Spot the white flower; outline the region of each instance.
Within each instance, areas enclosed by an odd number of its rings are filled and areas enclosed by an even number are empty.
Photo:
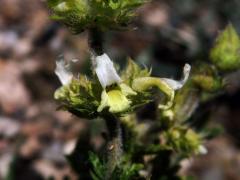
[[[183,86],[186,82],[188,80],[191,68],[192,67],[188,64],[185,64],[183,71],[183,79],[179,81],[167,78],[148,77],[142,77],[134,79],[133,82],[132,86],[133,90],[138,91],[144,91],[152,87],[157,87],[168,96],[168,102],[165,104],[159,104],[159,108],[167,110],[168,109],[173,105],[173,101],[175,96],[175,90],[177,90],[183,87]]]
[[[100,112],[105,108],[109,108],[109,111],[113,113],[117,113],[126,111],[130,106],[132,102],[129,98],[128,100],[128,96],[132,96],[137,94],[129,87],[129,86],[123,83],[116,70],[113,63],[107,54],[102,54],[104,55],[94,57],[94,55],[92,59],[95,67],[95,71],[97,75],[99,81],[103,89],[101,96],[101,102],[99,106],[97,111]],[[114,84],[117,86],[113,86],[106,89],[106,87],[107,87]]]
[[[174,90],[176,90],[181,89],[186,82],[188,80],[191,69],[191,66],[189,64],[185,64],[184,68],[183,69],[183,79],[179,81],[167,78],[161,78],[161,80],[162,80],[166,83]]]
[[[103,55],[94,57],[95,70],[100,83],[104,90],[107,86],[117,83],[115,84],[119,84],[121,81],[121,79],[117,73],[113,63],[110,58],[109,58],[107,54],[104,53]]]
[[[76,59],[72,60],[67,64],[65,62],[63,56],[61,56],[57,59],[56,64],[56,66],[55,73],[58,77],[60,81],[63,84],[61,85],[66,85],[70,83],[73,77],[73,73],[71,71],[71,66],[74,65],[72,64],[77,62],[77,60]]]

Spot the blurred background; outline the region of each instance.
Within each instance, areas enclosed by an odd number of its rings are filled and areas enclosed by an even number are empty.
[[[79,35],[73,35],[63,26],[51,20],[49,11],[44,0],[0,0],[0,179],[4,179],[11,168],[11,162],[15,161],[17,179],[22,180],[55,179],[77,179],[76,174],[68,165],[63,154],[69,144],[79,136],[83,138],[84,148],[87,152],[89,147],[100,147],[103,140],[99,134],[96,121],[94,131],[89,128],[90,122],[83,119],[79,120],[66,112],[56,111],[58,106],[53,97],[54,91],[60,87],[60,83],[54,73],[55,61],[59,55],[64,55],[66,59],[80,59],[80,71],[86,74],[90,72],[88,61],[89,57],[86,31]],[[128,55],[139,63],[153,68],[153,75],[177,78],[181,73],[182,66],[187,62],[191,64],[197,61],[209,61],[209,52],[218,33],[230,22],[240,31],[240,1],[236,0],[186,0],[182,1],[176,0],[154,0],[138,10],[139,16],[132,25],[135,30],[105,33],[105,40],[104,44],[105,50],[120,66],[124,65]],[[205,143],[209,153],[182,162],[183,168],[179,173],[183,175],[192,175],[200,180],[240,180],[240,71],[232,74],[231,86],[226,87],[227,92],[204,106],[206,114],[210,112],[211,123],[222,125],[225,131],[219,137]]]

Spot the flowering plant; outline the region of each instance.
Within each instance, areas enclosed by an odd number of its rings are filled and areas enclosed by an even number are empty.
[[[78,152],[79,142],[76,143],[72,151],[67,156],[74,169],[79,164],[84,162],[78,161],[79,154],[88,157],[91,164],[87,173],[93,180],[104,180],[108,179],[115,180],[142,179],[179,179],[178,172],[181,161],[194,155],[207,153],[204,143],[207,138],[217,134],[215,128],[208,130],[195,128],[190,122],[197,108],[203,102],[209,101],[223,91],[227,81],[221,71],[229,72],[239,68],[239,36],[231,25],[220,35],[211,53],[211,62],[194,64],[192,70],[190,65],[186,63],[183,69],[183,77],[179,81],[168,78],[153,77],[149,69],[141,67],[130,58],[126,67],[121,71],[117,71],[114,63],[102,48],[102,40],[101,36],[104,31],[125,27],[135,15],[135,9],[147,1],[140,0],[48,0],[49,7],[53,10],[53,18],[62,22],[75,33],[79,33],[85,30],[89,30],[89,44],[93,70],[91,76],[79,73],[75,76],[71,70],[76,61],[65,62],[64,58],[59,58],[56,63],[56,68],[55,72],[62,84],[60,88],[56,90],[54,97],[60,104],[60,109],[68,111],[80,118],[95,119],[100,118],[104,120],[108,131],[104,148],[106,153],[101,153],[93,149],[89,149],[90,153]],[[151,123],[143,122],[138,119],[138,108],[143,108],[151,102],[156,102],[155,112],[156,116]],[[80,179],[83,172],[78,170]],[[155,170],[159,168],[161,171]]]

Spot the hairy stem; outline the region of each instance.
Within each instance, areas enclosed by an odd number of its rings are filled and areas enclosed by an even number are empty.
[[[123,150],[122,145],[123,147],[122,140],[122,127],[119,120],[115,117],[112,115],[105,118],[106,125],[108,129],[109,136],[107,146],[107,166],[106,179],[110,179],[111,177],[111,175],[115,168],[117,166],[121,159],[123,152]]]

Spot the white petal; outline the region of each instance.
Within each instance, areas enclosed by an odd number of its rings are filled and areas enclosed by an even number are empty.
[[[199,153],[204,155],[208,153],[208,151],[206,147],[202,145],[201,144],[198,148]]]
[[[95,57],[94,60],[96,62],[94,62],[96,66],[95,70],[98,78],[103,88],[105,88],[105,87],[115,83],[120,83],[121,81],[121,79],[117,73],[115,68],[114,67],[113,63],[110,58],[109,58],[107,54],[103,54],[103,55]]]
[[[73,139],[67,142],[66,143],[63,148],[64,155],[71,155],[74,151],[77,145],[77,139]]]
[[[65,62],[63,56],[62,56],[58,58],[56,62],[56,66],[55,73],[58,77],[62,84],[65,85],[71,82],[72,78],[73,78],[73,74],[72,74],[70,66],[71,66],[71,63],[75,62],[75,59],[74,61],[69,63],[69,64],[65,64]]]
[[[177,90],[183,87],[183,86],[186,82],[188,80],[191,68],[192,67],[188,64],[185,64],[183,71],[183,79],[179,81],[167,78],[161,78],[161,80],[162,80],[168,84],[173,90]]]

